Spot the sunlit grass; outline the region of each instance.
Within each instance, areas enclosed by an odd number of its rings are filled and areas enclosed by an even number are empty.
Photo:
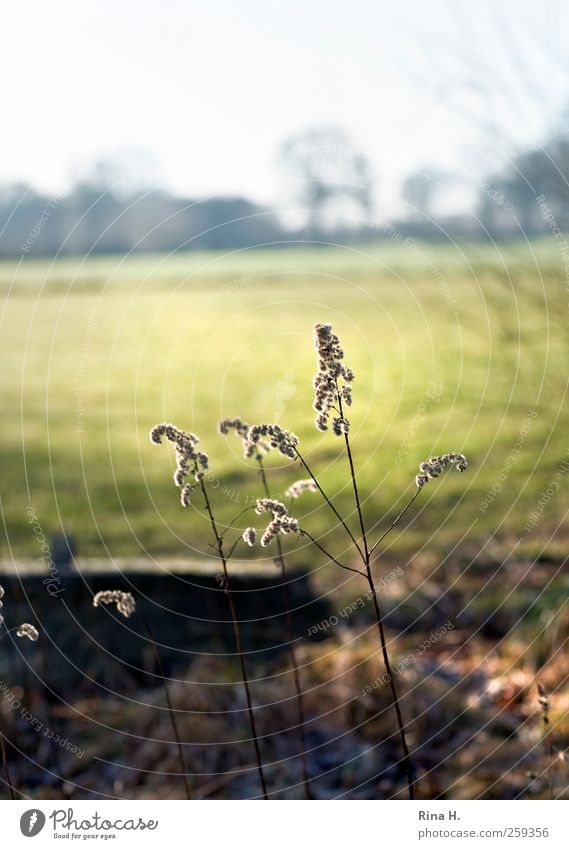
[[[16,556],[39,556],[24,513],[29,497],[47,533],[65,529],[76,536],[81,554],[208,554],[208,524],[181,508],[163,459],[147,440],[150,426],[165,419],[198,432],[210,457],[221,517],[227,521],[260,491],[253,467],[242,459],[239,441],[216,435],[217,419],[238,414],[251,422],[275,420],[297,433],[342,512],[352,503],[339,441],[314,429],[310,384],[315,367],[311,328],[316,321],[331,320],[344,342],[347,363],[356,371],[351,433],[369,524],[384,524],[409,492],[419,461],[447,450],[463,451],[472,463],[466,476],[448,475],[442,488],[433,481],[419,499],[411,529],[393,535],[393,547],[435,540],[443,549],[463,540],[518,539],[529,514],[567,455],[567,371],[569,332],[565,329],[566,285],[554,244],[544,240],[535,246],[487,247],[422,246],[430,264],[402,244],[359,249],[306,249],[240,253],[223,257],[203,254],[154,257],[74,259],[1,265],[3,414],[2,501],[9,542]],[[520,451],[490,509],[479,509],[511,454],[530,409],[538,411]],[[553,498],[526,544],[548,539],[564,515],[563,497]],[[315,495],[303,500],[307,523],[319,532],[330,524]],[[274,459],[273,488],[280,493],[300,474],[298,468]],[[447,295],[432,271],[436,267],[448,285]]]

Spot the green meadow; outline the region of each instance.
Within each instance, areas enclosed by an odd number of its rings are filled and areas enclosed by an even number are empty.
[[[342,514],[356,527],[346,458],[339,438],[315,430],[311,399],[315,360],[311,329],[317,321],[331,321],[356,375],[350,419],[352,441],[368,524],[378,535],[412,495],[418,463],[434,454],[455,450],[465,453],[471,465],[462,476],[453,470],[429,483],[389,540],[390,550],[487,550],[494,556],[510,551],[555,552],[564,548],[569,419],[566,397],[569,355],[568,283],[556,242],[549,238],[533,243],[505,245],[437,245],[398,241],[360,246],[160,255],[7,261],[0,264],[3,438],[2,463],[3,558],[37,558],[39,553],[26,510],[32,508],[46,536],[63,530],[75,537],[82,556],[207,557],[211,539],[198,494],[192,507],[183,509],[172,481],[173,451],[150,444],[147,431],[158,421],[171,421],[198,434],[210,458],[212,498],[222,523],[228,523],[262,491],[251,461],[244,460],[238,439],[217,435],[216,423],[221,417],[239,415],[250,422],[273,421],[298,434],[303,452]],[[289,508],[314,535],[330,531],[330,544],[340,553],[347,543],[316,495],[308,494]],[[275,495],[306,472],[278,455],[267,460]],[[236,520],[237,529],[262,520],[251,511]],[[255,558],[267,552],[240,546],[236,555]],[[302,547],[297,557],[308,563],[319,559]]]

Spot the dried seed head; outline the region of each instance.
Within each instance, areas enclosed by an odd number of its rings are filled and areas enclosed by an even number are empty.
[[[349,432],[350,424],[348,419],[344,417],[335,417],[332,424],[332,428],[335,435],[340,436]]]
[[[255,512],[259,515],[269,512],[273,513],[274,516],[282,517],[287,515],[288,511],[285,505],[275,499],[269,498],[259,498],[256,502]]]
[[[280,533],[286,534],[291,533],[297,533],[299,530],[299,524],[298,520],[288,516],[288,511],[284,504],[274,499],[266,498],[257,499],[256,512],[260,514],[268,512],[272,513],[273,518],[262,535],[261,542],[261,546],[266,547]]]
[[[317,485],[313,479],[304,479],[302,480],[298,480],[291,485],[285,492],[285,497],[298,498],[304,491],[317,492],[318,490]]]
[[[197,482],[203,479],[203,473],[209,469],[208,455],[201,451],[195,450],[199,440],[195,434],[183,431],[171,424],[164,423],[155,426],[150,432],[150,440],[155,444],[161,444],[163,436],[174,445],[177,466],[173,478],[176,486],[183,488],[187,477],[192,471]]]
[[[110,604],[115,603],[118,611],[127,619],[131,614],[135,612],[136,606],[135,601],[131,593],[117,590],[99,591],[94,597],[92,606],[97,607],[103,604]]]
[[[452,452],[443,455],[432,457],[427,461],[421,463],[419,467],[419,474],[416,476],[415,481],[418,488],[422,488],[429,480],[439,476],[449,464],[454,465],[459,472],[464,471],[468,465],[466,458],[461,453]]]
[[[231,430],[235,431],[236,435],[242,439],[244,454],[245,459],[255,456],[256,459],[261,459],[263,453],[270,451],[271,447],[267,442],[260,440],[256,443],[252,443],[249,439],[249,435],[250,426],[240,418],[238,417],[234,419],[225,418],[218,423],[218,432],[223,435],[227,435]]]
[[[296,459],[295,447],[298,443],[298,437],[293,433],[286,431],[276,424],[260,424],[250,428],[248,434],[248,440],[255,445],[259,444],[263,437],[267,437],[270,448],[275,448],[283,455],[291,459]]]
[[[333,333],[331,324],[324,323],[315,325],[315,346],[318,358],[318,370],[313,381],[314,394],[313,407],[318,414],[315,421],[317,429],[321,431],[327,430],[328,420],[331,409],[343,402],[350,407],[352,403],[351,384],[355,377],[354,372],[342,362],[344,355],[339,338]],[[334,420],[333,427],[334,434],[338,436],[348,432],[349,424],[345,418],[340,417]]]
[[[39,636],[37,629],[32,625],[28,623],[22,623],[16,630],[17,637],[26,637],[35,642]],[[5,594],[4,589],[1,585],[0,588],[0,608],[3,608],[3,599]],[[5,622],[4,617],[0,614],[0,628]]]
[[[18,637],[26,637],[32,641],[36,641],[39,636],[37,629],[32,625],[28,623],[22,623],[17,629],[16,633]]]
[[[186,484],[182,487],[180,495],[180,499],[182,506],[187,507],[189,506],[196,487],[194,485]]]
[[[154,426],[150,432],[150,439],[155,444],[161,444],[163,436],[175,444],[189,442],[195,445],[199,443],[199,438],[194,433],[181,431],[172,424],[168,423],[164,423]]]
[[[275,516],[266,529],[261,539],[261,546],[267,547],[276,536],[280,533],[286,534],[291,533],[298,533],[299,529],[299,524],[298,520],[288,516]]]
[[[249,527],[244,530],[242,537],[245,542],[251,547],[255,545],[257,541],[257,534],[256,529],[252,527]]]
[[[242,438],[246,438],[250,426],[240,418],[238,417],[234,419],[227,418],[219,421],[218,426],[218,432],[222,435],[228,435],[231,430],[235,430],[236,434]]]

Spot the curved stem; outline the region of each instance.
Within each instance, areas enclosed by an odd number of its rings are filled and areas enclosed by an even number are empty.
[[[226,527],[224,531],[220,533],[220,538],[224,539],[223,538],[228,530],[230,530],[241,516],[248,511],[254,509],[254,505],[249,505],[239,512],[231,521]],[[228,557],[229,560],[229,554]]]
[[[241,633],[235,604],[230,588],[230,581],[226,557],[223,547],[223,541],[219,533],[205,485],[201,475],[199,481],[210,522],[215,538],[219,556],[222,562],[224,575],[224,591],[227,597],[234,631],[234,636],[242,674],[242,681],[245,691],[250,724],[254,745],[258,772],[264,799],[268,799],[267,789],[261,756],[247,671],[241,643]]]
[[[233,544],[225,556],[227,561],[229,561],[238,544],[242,541],[242,536],[239,536],[234,542]]]
[[[308,474],[314,481],[319,491],[324,499],[348,534],[353,543],[360,555],[365,564],[365,557],[363,552],[346,522],[341,516],[331,501],[322,488],[318,480],[308,465],[306,461],[295,446],[293,446],[295,452],[299,460],[306,470]]]
[[[375,543],[370,550],[369,552],[370,556],[376,548],[380,544],[408,510],[420,493],[421,489],[419,488],[404,508],[392,523],[382,535]]]
[[[304,529],[300,528],[298,532],[302,535],[306,535],[319,549],[323,553],[333,562],[337,565],[344,569],[351,571],[361,576],[366,577],[366,572],[359,570],[341,563],[328,552],[309,532]]]

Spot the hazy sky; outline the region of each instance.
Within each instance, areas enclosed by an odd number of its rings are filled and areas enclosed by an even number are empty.
[[[90,161],[117,148],[146,150],[156,158],[156,178],[168,187],[187,194],[242,193],[272,203],[287,194],[275,165],[280,145],[287,136],[309,126],[332,124],[345,128],[374,165],[384,204],[389,202],[402,175],[413,168],[436,165],[443,168],[480,169],[497,157],[495,146],[508,150],[547,131],[569,98],[564,39],[569,16],[567,3],[496,0],[473,4],[454,0],[391,3],[384,0],[245,0],[134,2],[127,0],[15,2],[3,4],[1,66],[3,121],[0,181],[28,180],[52,192],[62,190]]]

